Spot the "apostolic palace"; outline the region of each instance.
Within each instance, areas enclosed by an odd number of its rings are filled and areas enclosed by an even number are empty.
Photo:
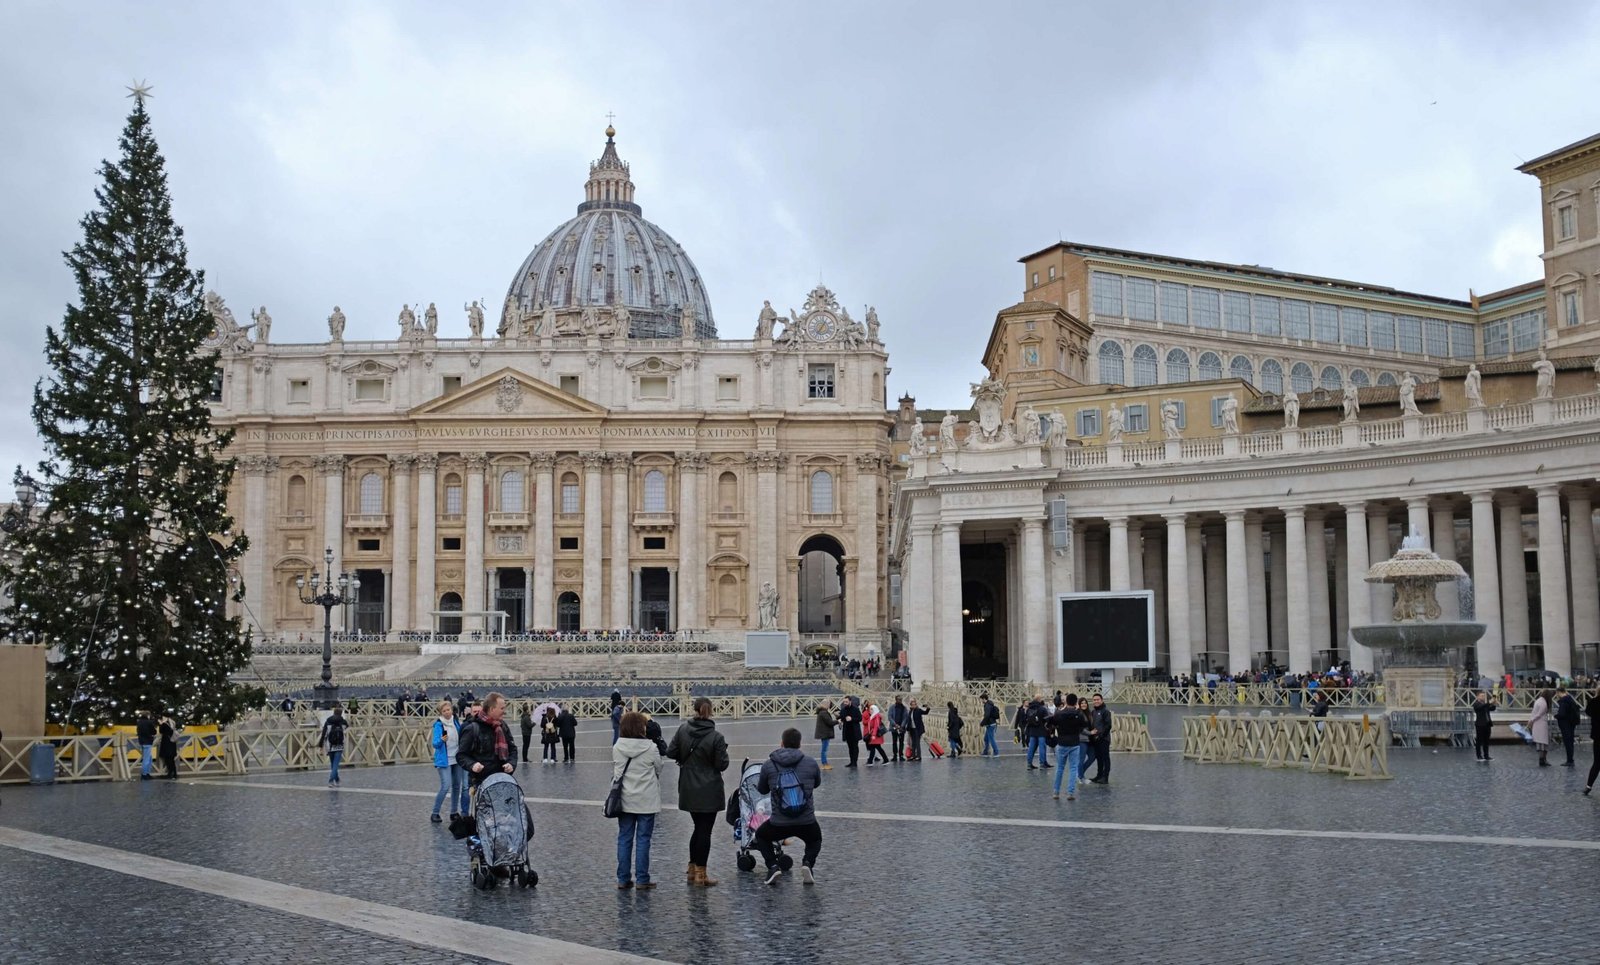
[[[642,214],[610,128],[574,218],[553,230],[520,265],[500,306],[405,305],[385,340],[333,309],[326,343],[275,345],[265,307],[246,326],[212,295],[222,362],[215,388],[217,424],[238,429],[235,514],[252,545],[240,569],[251,621],[265,637],[310,632],[320,614],[300,602],[295,579],[323,566],[324,547],[362,582],[346,630],[440,635],[658,628],[741,647],[767,583],[780,600],[779,628],[854,650],[879,646],[923,681],[989,677],[1060,681],[1053,602],[1058,593],[1148,588],[1155,597],[1156,666],[1164,673],[1374,664],[1348,629],[1388,616],[1390,590],[1365,578],[1413,530],[1472,577],[1440,598],[1447,617],[1472,615],[1489,626],[1472,659],[1481,674],[1548,669],[1564,674],[1600,667],[1593,488],[1600,475],[1600,135],[1547,154],[1517,169],[1537,179],[1544,230],[1544,277],[1504,291],[1451,298],[1287,271],[1062,242],[1022,258],[1023,299],[996,314],[969,409],[919,410],[910,395],[889,408],[877,311],[862,305],[860,321],[821,285],[797,308],[747,307],[751,338],[719,339],[711,301],[686,250]]]

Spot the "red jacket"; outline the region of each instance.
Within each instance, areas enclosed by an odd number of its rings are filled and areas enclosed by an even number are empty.
[[[881,746],[883,742],[883,717],[881,712],[874,713],[869,711],[863,722],[863,733],[868,743]]]

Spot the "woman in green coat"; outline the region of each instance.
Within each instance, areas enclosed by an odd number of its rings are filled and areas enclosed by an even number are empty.
[[[693,702],[694,717],[680,725],[667,750],[666,756],[679,764],[678,809],[690,813],[694,828],[689,845],[688,881],[692,886],[707,887],[717,885],[717,881],[708,877],[707,870],[712,835],[717,818],[723,811],[727,803],[721,775],[729,765],[726,740],[716,729],[712,717],[712,700],[702,696]]]

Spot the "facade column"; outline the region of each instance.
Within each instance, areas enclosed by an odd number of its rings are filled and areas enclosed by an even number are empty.
[[[1273,655],[1287,655],[1290,650],[1288,641],[1287,590],[1287,529],[1275,527],[1268,531],[1270,571],[1268,608],[1269,620],[1268,638]],[[1285,528],[1289,524],[1286,517]]]
[[[1191,609],[1191,590],[1189,536],[1186,515],[1182,513],[1165,514],[1167,539],[1166,544],[1166,580],[1168,663],[1168,676],[1192,672],[1192,641],[1190,625]]]
[[[412,475],[417,461],[416,455],[403,453],[392,456],[390,461],[392,518],[392,575],[390,581],[390,593],[386,595],[386,606],[390,616],[385,629],[402,630],[407,628],[412,609],[411,508]]]
[[[485,579],[484,556],[484,481],[488,460],[487,453],[473,452],[464,455],[466,468],[464,596],[463,609],[469,611],[486,609],[484,595]],[[463,630],[490,629],[485,616],[464,618]]]
[[[1307,518],[1303,506],[1284,507],[1285,521],[1285,565],[1284,569],[1287,647],[1290,672],[1296,674],[1308,673],[1314,669],[1312,647],[1312,627],[1310,609],[1310,582],[1312,575],[1308,559],[1307,536]],[[1319,517],[1317,526],[1323,525]]]
[[[603,472],[606,454],[596,451],[580,452],[583,471],[583,557],[579,628],[587,630],[604,628],[603,584]]]
[[[1231,510],[1224,513],[1226,548],[1226,601],[1229,673],[1244,673],[1250,669],[1251,627],[1250,593],[1248,584],[1249,574],[1245,510]]]
[[[884,581],[880,576],[878,523],[879,481],[885,466],[884,458],[876,453],[858,454],[856,461],[856,552],[857,562],[853,584],[849,592],[855,619],[844,628],[850,631],[878,631],[884,626],[879,607],[879,593]]]
[[[1152,590],[1154,618],[1153,635],[1158,653],[1165,650],[1170,661],[1170,651],[1167,646],[1168,638],[1168,604],[1165,586],[1166,580],[1162,552],[1162,540],[1157,537],[1153,526],[1143,534],[1143,557],[1141,571],[1144,589]]]
[[[1189,584],[1188,592],[1189,610],[1188,620],[1189,634],[1189,666],[1176,668],[1177,672],[1193,672],[1194,659],[1197,654],[1207,649],[1207,602],[1204,561],[1199,520],[1191,519],[1186,523],[1184,532]]]
[[[747,459],[756,469],[756,516],[754,520],[754,571],[750,582],[749,611],[753,616],[759,613],[759,589],[764,582],[772,582],[775,587],[781,587],[778,572],[778,486],[779,474],[786,462],[785,454],[775,450],[758,450],[748,453]]]
[[[611,493],[610,594],[609,615],[611,628],[638,628],[633,620],[630,607],[631,574],[630,559],[631,520],[629,488],[629,476],[632,458],[630,453],[612,452],[607,454],[607,462],[611,472]]]
[[[245,476],[244,529],[252,544],[241,561],[244,597],[246,629],[254,636],[257,631],[262,638],[266,638],[269,623],[275,624],[274,610],[267,596],[269,535],[272,531],[269,521],[269,479],[278,467],[278,457],[261,455],[245,455],[238,459]]]
[[[1148,589],[1144,572],[1143,523],[1137,520],[1128,520],[1128,589]]]
[[[1308,605],[1308,632],[1312,641],[1313,660],[1317,657],[1316,651],[1329,648],[1332,637],[1328,555],[1325,512],[1309,508],[1305,513],[1305,527]],[[1321,646],[1317,646],[1317,641],[1322,641]]]
[[[1082,520],[1073,520],[1071,524],[1072,528],[1072,548],[1073,570],[1072,588],[1076,592],[1084,592],[1087,588],[1087,572],[1086,527]]]
[[[1024,518],[1022,522],[1021,553],[1023,592],[1022,618],[1023,622],[1024,662],[1028,679],[1042,683],[1050,679],[1050,671],[1056,661],[1051,659],[1054,653],[1053,641],[1048,640],[1052,609],[1047,598],[1047,574],[1044,541],[1044,522],[1042,518]]]
[[[1111,592],[1126,591],[1131,588],[1130,580],[1128,519],[1124,516],[1108,517],[1109,533],[1108,545],[1109,553],[1109,574],[1108,587]]]
[[[1502,622],[1499,564],[1496,546],[1494,495],[1491,490],[1471,492],[1472,534],[1473,619],[1485,625],[1485,632],[1477,644],[1477,662],[1479,675],[1498,681],[1505,672],[1504,640]]]
[[[1433,549],[1433,538],[1430,532],[1429,498],[1424,495],[1419,497],[1409,497],[1405,500],[1407,508],[1407,525],[1406,530],[1402,535],[1402,540],[1409,537],[1414,533],[1419,534],[1429,547]]]
[[[1206,653],[1221,653],[1227,651],[1229,610],[1228,603],[1227,570],[1224,530],[1213,527],[1208,529],[1205,536],[1204,556]],[[1208,672],[1219,672],[1222,668],[1208,665]]]
[[[934,559],[936,551],[932,518],[913,511],[910,525],[909,546],[902,564],[902,600],[903,628],[907,637],[908,661],[910,670],[915,680],[932,679],[936,671],[936,631],[935,611],[941,605],[939,587],[935,584]]]
[[[947,682],[962,680],[963,670],[962,578],[960,556],[960,522],[956,520],[944,520],[939,524],[938,539],[940,563],[937,616],[940,626],[940,680]]]
[[[436,587],[436,487],[438,456],[433,453],[424,453],[417,456],[417,502],[416,591],[411,628],[421,631],[430,631],[434,627],[431,612],[437,608]]]
[[[1456,562],[1455,528],[1454,523],[1454,506],[1447,500],[1433,506],[1431,516],[1430,544],[1432,549],[1441,559]],[[1455,580],[1438,587],[1438,599],[1441,609],[1441,621],[1457,621],[1460,614],[1459,602],[1460,586]]]
[[[1387,509],[1369,506],[1367,524],[1369,566],[1390,559],[1391,555]],[[1370,599],[1369,621],[1386,622],[1391,619],[1394,597],[1392,587],[1386,584],[1372,583],[1366,585]]]
[[[679,500],[680,516],[678,527],[680,554],[679,607],[680,625],[690,628],[705,627],[704,609],[705,563],[702,550],[705,544],[705,530],[701,500],[703,470],[709,460],[705,453],[691,451],[677,453],[680,488]]]
[[[1600,641],[1600,600],[1596,594],[1597,581],[1592,499],[1588,489],[1574,489],[1568,496],[1568,538],[1571,556],[1572,615],[1573,643],[1581,645]]]
[[[1499,504],[1500,518],[1500,547],[1501,601],[1504,651],[1508,658],[1515,647],[1525,647],[1531,643],[1531,637],[1521,500],[1519,496],[1502,494]]]
[[[1347,589],[1348,627],[1368,625],[1374,620],[1371,608],[1372,596],[1368,591],[1365,579],[1369,566],[1371,539],[1367,529],[1368,519],[1366,503],[1362,502],[1345,503],[1347,565],[1344,573]],[[1374,664],[1371,649],[1355,641],[1352,632],[1346,642],[1353,671],[1372,671]]]
[[[548,630],[555,628],[554,599],[554,538],[553,534],[555,495],[554,468],[556,455],[552,452],[530,452],[530,460],[534,471],[535,487],[533,534],[534,581],[531,588],[530,626],[535,629]]]
[[[1541,620],[1545,667],[1565,678],[1571,675],[1572,643],[1569,615],[1566,550],[1563,531],[1559,484],[1536,486],[1539,540],[1538,566],[1541,604]]]
[[[325,455],[314,458],[314,468],[324,479],[324,510],[323,543],[325,548],[331,548],[333,552],[331,571],[335,576],[343,571],[343,529],[344,499],[343,488],[345,468],[345,458],[341,455]],[[322,554],[313,552],[313,556],[320,560]]]
[[[1313,628],[1314,650],[1330,648],[1337,650],[1348,659],[1349,620],[1349,585],[1342,575],[1348,571],[1349,564],[1347,535],[1344,527],[1332,527],[1332,554],[1330,572],[1341,576],[1331,580],[1324,578],[1324,584],[1329,586],[1331,597],[1332,623],[1321,647],[1315,646],[1318,629]]]
[[[1269,637],[1266,578],[1264,552],[1264,527],[1261,513],[1246,514],[1245,527],[1246,560],[1250,615],[1250,651],[1252,659],[1257,645],[1264,650],[1269,649]]]

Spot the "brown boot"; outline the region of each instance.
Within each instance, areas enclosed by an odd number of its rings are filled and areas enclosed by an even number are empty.
[[[694,877],[691,882],[692,885],[698,887],[711,887],[717,885],[719,881],[708,878],[706,866],[694,866]]]
[[[686,875],[686,880],[692,884],[696,878],[696,865],[690,863],[687,868]]]

